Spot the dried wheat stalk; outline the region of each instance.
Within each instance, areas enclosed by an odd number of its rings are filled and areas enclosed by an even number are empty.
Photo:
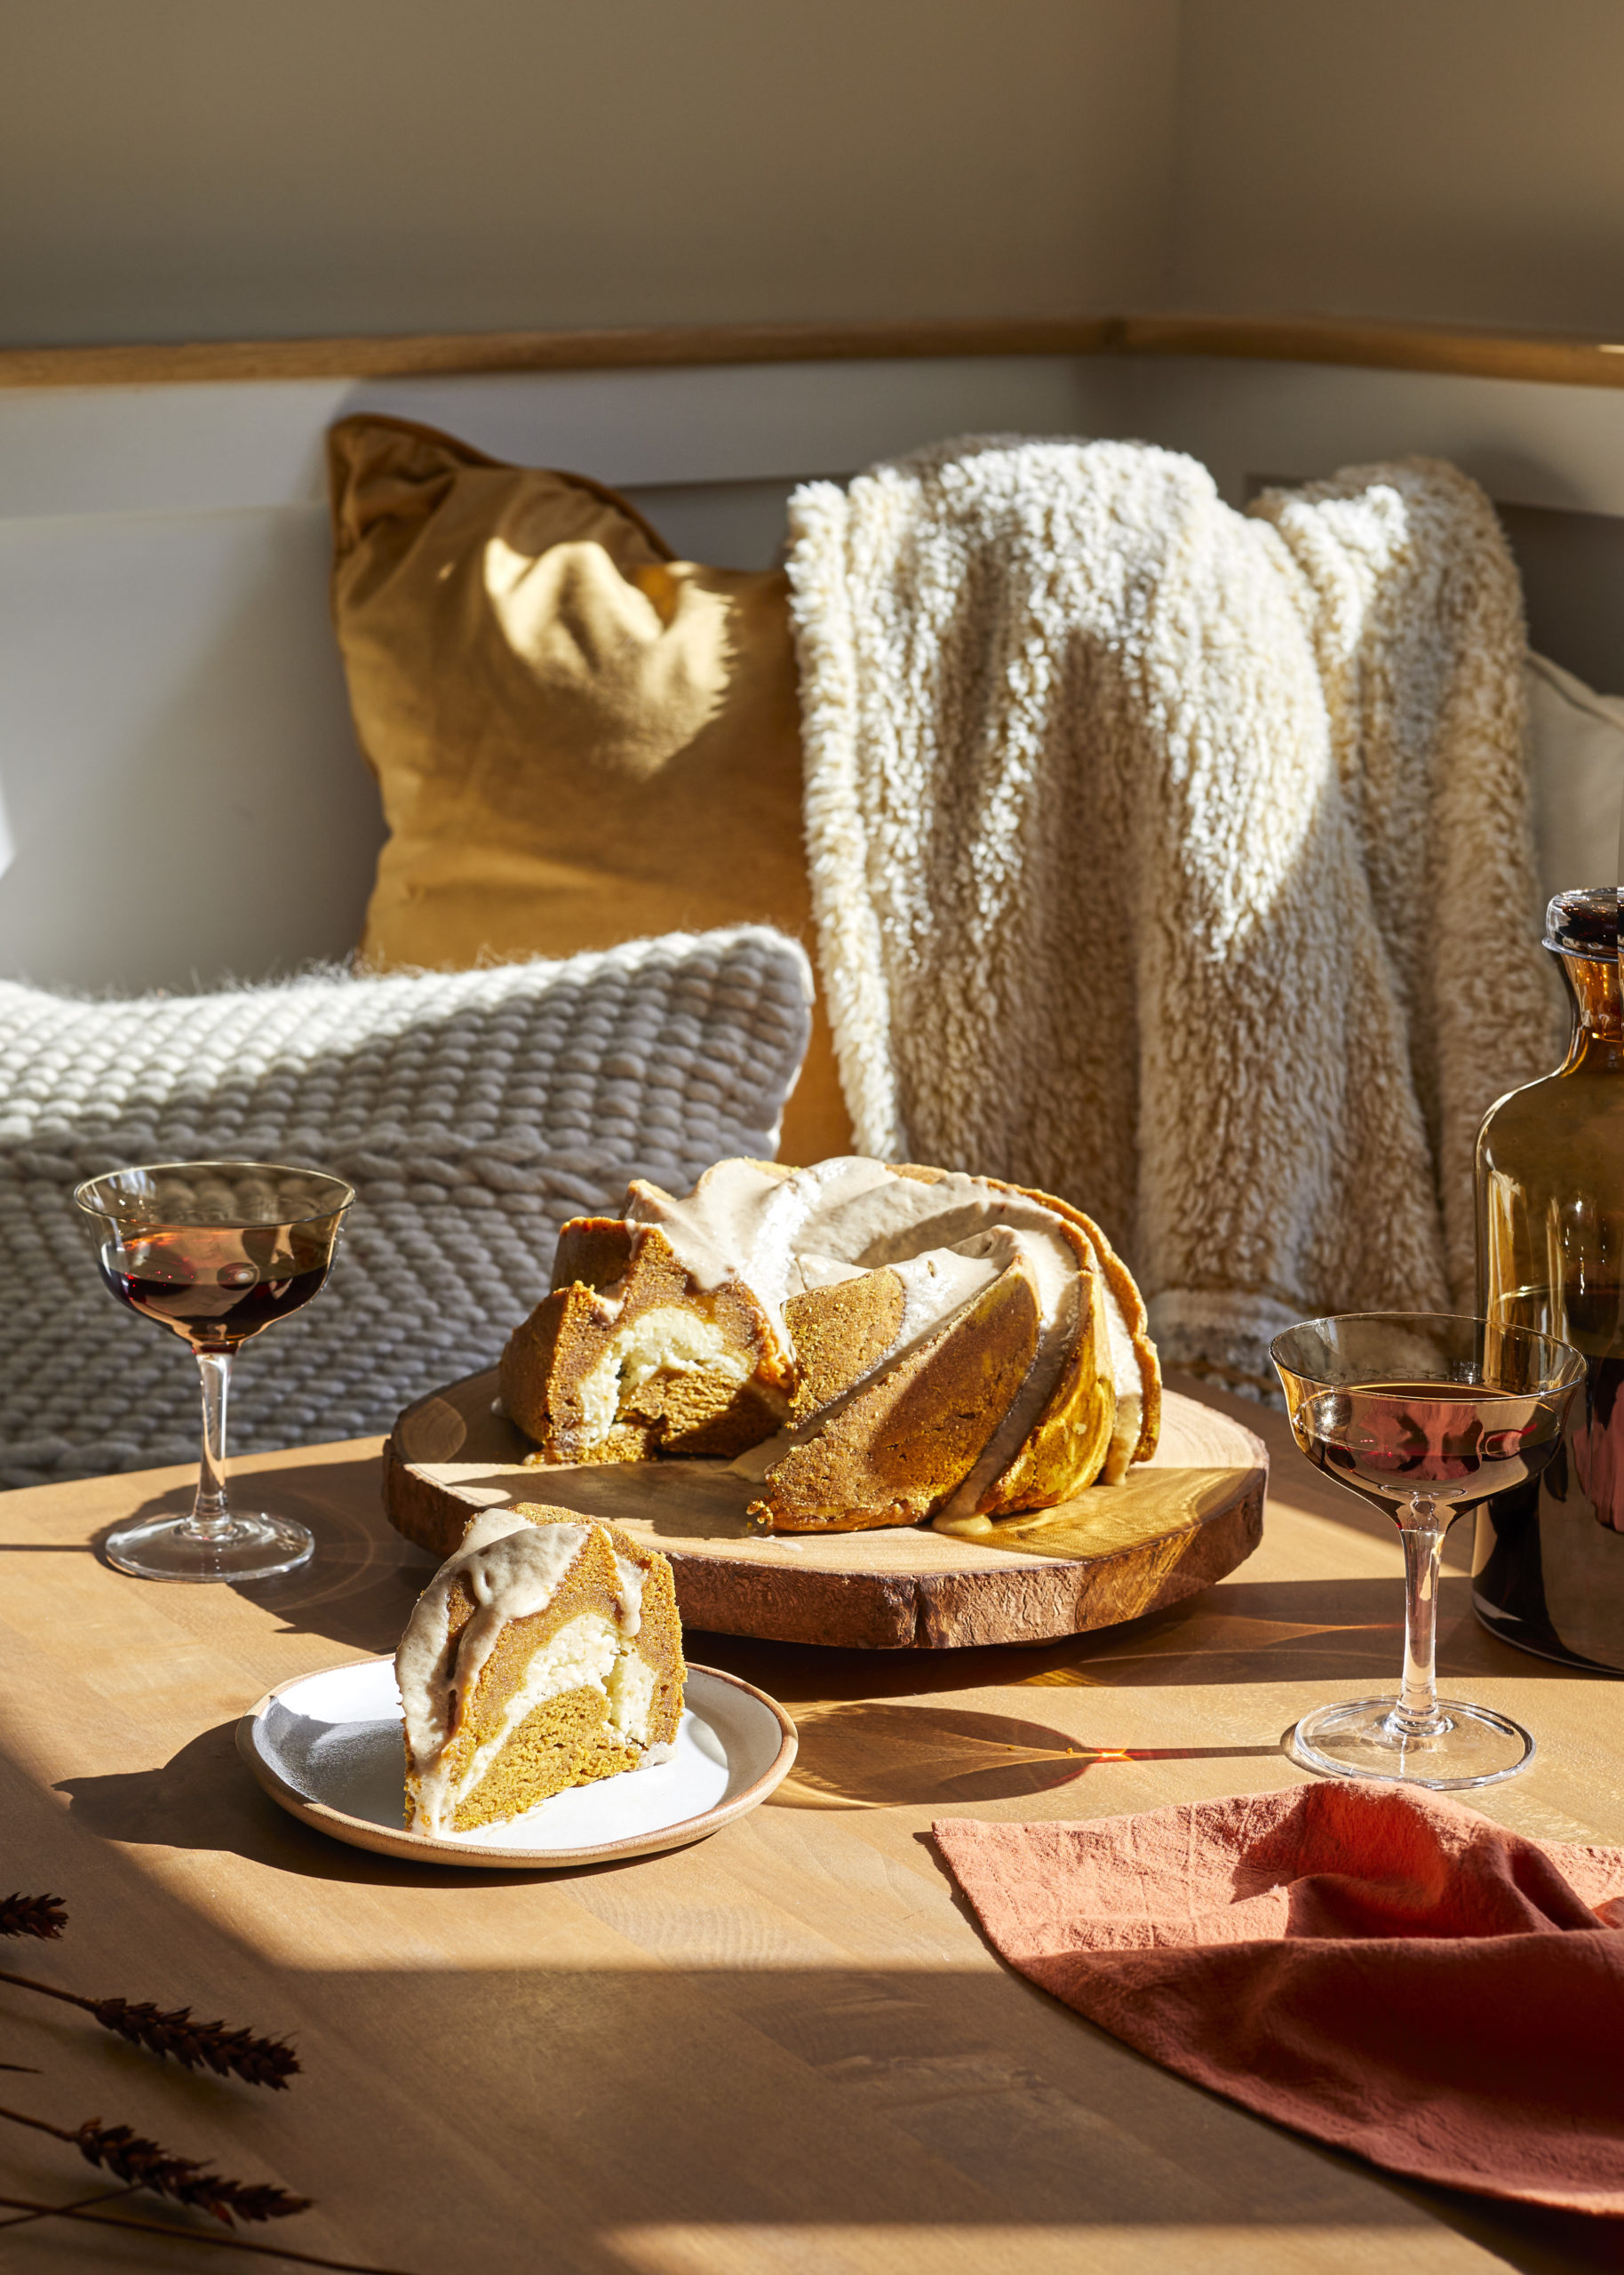
[[[173,2243],[200,2245],[277,2258],[318,2268],[341,2271],[343,2275],[403,2275],[403,2271],[309,2255],[282,2246],[257,2242],[212,2230],[187,2229],[100,2213],[76,2205],[57,2205],[0,2194],[0,2207],[36,2215],[75,2219],[84,2223],[129,2231]]]
[[[68,1921],[64,1900],[48,1894],[35,1896],[15,1893],[0,1899],[0,1936],[20,1936],[48,1940],[60,1936]]]
[[[222,2022],[201,2023],[193,2019],[189,2008],[161,2012],[152,2002],[132,2003],[118,1997],[95,2000],[58,1989],[25,1976],[0,1969],[0,1980],[76,2006],[93,2016],[104,2027],[163,2057],[172,2058],[188,2069],[205,2066],[222,2076],[235,2074],[254,2084],[282,2090],[301,2066],[294,2049],[284,2041],[259,2036],[244,2028],[228,2032]]]
[[[92,2166],[104,2167],[123,2181],[205,2212],[228,2226],[235,2219],[259,2221],[289,2216],[308,2208],[310,2201],[268,2184],[246,2184],[217,2174],[196,2160],[173,2156],[126,2125],[106,2127],[96,2118],[69,2130],[22,2112],[0,2107],[0,2118],[42,2131],[77,2148]]]

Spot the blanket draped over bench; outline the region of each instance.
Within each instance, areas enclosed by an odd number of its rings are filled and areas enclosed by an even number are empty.
[[[1150,446],[983,438],[952,442],[792,499],[790,565],[801,675],[808,836],[824,978],[859,1147],[878,1155],[968,1168],[1051,1189],[1093,1212],[1133,1259],[1168,1363],[1269,1393],[1268,1338],[1294,1318],[1333,1308],[1471,1306],[1471,1149],[1485,1107],[1551,1064],[1556,999],[1542,958],[1521,728],[1524,630],[1518,579],[1489,501],[1456,469],[1424,459],[1363,468],[1233,511],[1196,462]]]

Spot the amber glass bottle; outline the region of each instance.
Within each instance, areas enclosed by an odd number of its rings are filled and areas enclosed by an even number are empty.
[[[1576,1345],[1588,1360],[1586,1385],[1572,1401],[1563,1445],[1540,1480],[1497,1497],[1477,1515],[1473,1597],[1479,1617],[1496,1634],[1527,1649],[1573,1664],[1624,1672],[1624,1005],[1618,962],[1620,892],[1606,888],[1559,894],[1548,907],[1546,945],[1558,958],[1574,1010],[1569,1053],[1556,1072],[1502,1098],[1485,1119],[1477,1151],[1477,1309],[1487,1318],[1537,1329]]]

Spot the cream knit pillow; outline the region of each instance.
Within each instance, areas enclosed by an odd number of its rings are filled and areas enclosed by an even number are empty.
[[[196,1447],[196,1373],[179,1342],[119,1306],[103,1289],[70,1196],[80,1179],[122,1163],[216,1156],[290,1160],[331,1169],[358,1193],[329,1285],[313,1304],[246,1345],[233,1389],[229,1443],[237,1454],[384,1432],[413,1397],[494,1362],[507,1332],[546,1290],[558,1225],[571,1215],[615,1209],[635,1174],[684,1189],[716,1158],[768,1154],[808,1039],[810,974],[800,946],[770,929],[752,927],[633,943],[600,954],[461,973],[357,979],[331,973],[200,997],[87,1002],[0,982],[0,1248],[8,1294],[0,1312],[0,1483],[8,1486],[190,1459]]]

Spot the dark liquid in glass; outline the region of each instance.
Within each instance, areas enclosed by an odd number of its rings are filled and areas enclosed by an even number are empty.
[[[320,1289],[327,1275],[327,1264],[302,1268],[287,1257],[269,1261],[263,1268],[237,1257],[222,1261],[206,1229],[155,1233],[128,1248],[104,1247],[100,1257],[102,1276],[112,1293],[131,1308],[168,1328],[197,1346],[230,1349],[308,1302]]]
[[[1551,1403],[1537,1396],[1472,1384],[1453,1385],[1434,1381],[1375,1383],[1322,1393],[1306,1402],[1296,1420],[1297,1442],[1318,1468],[1376,1505],[1394,1512],[1414,1493],[1459,1506],[1535,1477],[1555,1451],[1561,1433],[1558,1416]]]

